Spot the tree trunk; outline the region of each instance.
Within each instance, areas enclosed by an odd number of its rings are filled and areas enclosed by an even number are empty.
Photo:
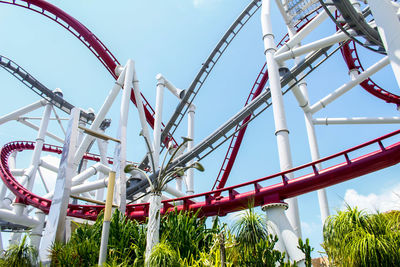
[[[154,246],[159,243],[159,239],[160,219],[161,199],[161,195],[155,194],[153,193],[150,197],[149,204],[150,202],[149,213],[149,218],[147,226],[147,231],[146,246],[145,257],[146,261],[147,261],[149,257]]]

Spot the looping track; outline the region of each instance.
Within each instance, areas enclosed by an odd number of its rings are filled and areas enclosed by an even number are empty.
[[[205,216],[222,215],[245,208],[249,200],[253,199],[256,206],[278,201],[339,183],[375,171],[388,167],[400,162],[400,142],[385,146],[382,141],[394,136],[399,136],[400,130],[331,156],[290,170],[265,177],[242,184],[225,188],[225,183],[233,164],[246,128],[244,127],[238,132],[234,146],[230,145],[230,149],[227,153],[228,164],[223,166],[220,173],[224,172],[225,177],[216,180],[215,187],[219,181],[217,190],[182,198],[163,201],[162,214],[172,207],[179,209],[201,209],[200,213]],[[117,60],[101,41],[81,23],[60,9],[42,0],[12,0],[0,2],[25,8],[36,12],[47,17],[65,28],[80,40],[98,59],[106,68],[115,79],[115,68],[120,64]],[[21,141],[6,144],[0,151],[0,175],[6,185],[17,197],[17,201],[33,206],[48,213],[52,201],[38,196],[27,190],[12,177],[8,164],[8,159],[13,151],[31,150],[35,147],[33,142]],[[222,54],[219,48],[210,55],[211,60],[207,60],[204,66],[190,88],[193,91],[186,95],[184,101],[180,104],[181,110],[176,114],[177,118],[183,116],[182,110],[190,96],[198,85],[200,85],[194,93],[192,101],[212,68],[205,70],[216,63],[212,58],[217,55],[217,61]],[[105,207],[97,205],[69,205],[68,216],[90,219],[95,219],[99,213]],[[385,101],[399,105],[400,101],[399,97],[384,90],[368,79],[360,85],[369,92]],[[341,49],[349,69],[363,70],[354,45],[350,44]],[[148,215],[148,203],[127,206],[126,214],[131,218],[142,220]],[[260,93],[268,79],[268,74],[264,65],[248,98],[246,104]],[[259,0],[253,0],[250,5],[251,9],[245,10],[248,17],[238,17],[240,23],[235,23],[231,26],[240,30],[243,26],[242,19],[246,22],[255,12],[259,7]],[[146,117],[149,124],[154,126],[154,111],[143,96]],[[358,157],[352,158],[349,154],[374,145],[380,149]],[[327,167],[328,161],[339,158],[344,158],[345,162],[320,170],[315,166],[323,161]],[[285,179],[288,173],[305,171],[310,170],[310,174],[297,177],[291,180]],[[43,151],[56,153],[60,154],[63,148],[45,144]],[[85,159],[99,161],[99,157],[92,154],[85,154]],[[174,119],[167,126],[167,134],[172,127],[178,127]],[[261,185],[266,181],[271,181],[272,185]],[[136,100],[131,93],[131,99],[136,105]],[[245,124],[249,118],[246,118],[241,125]],[[230,38],[230,34],[222,38]],[[199,79],[205,75],[205,79]]]

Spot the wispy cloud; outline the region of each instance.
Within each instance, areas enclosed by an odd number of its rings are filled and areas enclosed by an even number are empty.
[[[369,213],[373,213],[377,211],[382,212],[395,209],[400,209],[400,183],[395,186],[385,190],[380,194],[375,194],[373,193],[366,195],[359,194],[356,190],[352,189],[348,189],[345,194],[344,201],[342,208],[344,208],[346,203],[352,207],[356,206],[360,209],[363,209]]]

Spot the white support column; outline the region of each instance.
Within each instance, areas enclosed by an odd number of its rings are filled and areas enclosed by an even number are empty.
[[[195,112],[196,106],[192,104],[189,106],[188,115],[188,133],[187,137],[193,140],[194,140],[194,134]],[[193,195],[194,193],[194,170],[195,169],[191,168],[187,170],[186,180],[187,188],[186,194],[189,195]],[[189,152],[193,149],[194,143],[194,141],[188,141],[187,146],[188,144],[187,151]],[[187,164],[193,164],[194,160],[193,159]]]
[[[31,235],[30,233],[30,237],[31,243],[30,241],[31,246],[32,246],[38,250],[39,250],[40,243],[44,227],[44,223],[46,215],[45,215],[43,211],[39,210],[38,210],[34,213],[36,214],[36,218],[39,222],[39,223],[36,227],[32,228]]]
[[[303,252],[298,248],[298,238],[295,232],[284,213],[284,210],[288,208],[288,205],[285,203],[273,203],[262,206],[262,210],[266,212],[269,228],[274,230],[278,238],[284,245],[289,256],[291,260],[296,262],[299,267],[305,266],[305,256]],[[282,244],[278,242],[278,246],[282,246]]]
[[[152,171],[155,172],[158,170],[159,166],[160,144],[161,140],[161,129],[162,119],[164,91],[165,85],[165,81],[162,75],[158,74],[156,77],[157,81],[156,90],[156,96],[155,117],[154,128],[153,133],[154,155],[153,159],[155,168],[157,168],[158,169]]]
[[[299,84],[292,89],[292,93],[293,92],[298,102],[300,107],[303,109],[309,145],[311,156],[312,161],[320,159],[320,155],[317,140],[314,124],[312,122],[312,113],[310,112],[308,90],[306,81],[302,80]],[[326,189],[318,189],[317,192],[320,211],[322,223],[323,224],[330,213],[329,210],[329,206],[326,191]],[[289,37],[290,39],[296,34],[296,30],[290,25],[288,25]],[[297,56],[296,55],[295,60],[295,64],[300,64],[302,59]],[[317,168],[321,170],[321,164],[317,164]],[[299,48],[295,47],[295,49],[301,49],[301,47]],[[301,44],[299,42],[299,47]]]
[[[400,24],[399,19],[393,6],[389,0],[368,0],[369,5],[377,26],[380,35],[390,61],[392,69],[397,81],[397,82],[400,87]]]
[[[119,160],[119,168],[117,175],[117,181],[119,198],[118,201],[119,205],[119,209],[123,215],[125,214],[126,206],[126,175],[124,169],[126,164],[127,146],[127,128],[129,109],[130,98],[133,79],[135,70],[134,63],[130,58],[126,65],[126,70],[124,84],[124,88],[121,101],[120,114],[120,118],[118,130],[118,137],[116,138],[120,140],[120,152],[119,159],[115,158],[114,160]]]
[[[75,172],[74,167],[74,157],[77,147],[77,134],[80,111],[78,108],[72,108],[71,114],[67,130],[65,141],[61,158],[59,170],[54,191],[58,193],[53,197],[45,229],[39,251],[40,259],[45,265],[49,263],[49,248],[55,241],[64,242],[65,222],[70,195],[72,179]]]
[[[94,131],[98,131],[101,124],[112,105],[115,99],[122,88],[122,84],[125,78],[125,68],[119,76],[112,89],[102,105],[95,118],[91,125],[90,130]],[[75,154],[74,161],[75,168],[77,168],[79,162],[82,158],[87,148],[91,142],[95,138],[90,135],[85,135],[84,139],[79,146]]]
[[[104,166],[108,166],[107,152],[108,142],[105,140],[97,139],[97,141],[100,157],[100,161]],[[96,200],[100,201],[104,201],[104,188],[99,188],[101,189],[96,190],[95,197]],[[107,175],[101,172],[98,175],[98,179],[99,181],[104,180],[107,176]],[[105,132],[103,131],[102,131],[103,133]]]
[[[28,179],[28,183],[27,190],[32,191],[38,166],[39,166],[41,153],[43,148],[43,146],[45,139],[45,134],[47,131],[49,121],[52,109],[52,104],[48,103],[45,108],[39,130],[36,140],[36,144],[33,153],[31,161],[31,166],[33,166],[32,171],[26,175],[30,175],[26,178]]]
[[[136,99],[139,116],[140,121],[142,129],[142,133],[143,137],[147,140],[149,146],[148,148],[149,152],[148,150],[149,156],[150,154],[154,157],[154,151],[152,150],[153,146],[151,143],[150,135],[149,132],[147,122],[143,105],[142,98],[140,91],[139,82],[136,72],[135,68],[134,67],[133,82],[133,90],[135,98]]]
[[[25,204],[19,203],[15,203],[15,201],[12,205],[13,209],[13,211],[9,211],[10,213],[10,218],[5,217],[4,215],[0,214],[1,215],[0,217],[7,218],[7,221],[11,221],[12,217],[15,217],[15,219],[20,218],[22,219],[24,217],[23,213],[26,206]],[[13,233],[12,233],[9,241],[9,245],[16,244],[18,244],[21,237],[21,233],[15,232]],[[3,210],[2,213],[7,212]]]
[[[270,0],[263,0],[262,3],[261,20],[266,59],[268,69],[271,95],[273,106],[273,110],[275,125],[275,134],[277,138],[278,150],[280,162],[280,167],[282,171],[287,170],[292,168],[292,161],[289,140],[289,132],[286,123],[286,119],[282,94],[278,67],[274,57],[276,51],[276,47],[274,41],[274,36],[272,32],[270,8]],[[297,236],[301,238],[301,229],[298,208],[297,198],[292,198],[287,200],[290,208],[287,212],[288,218]],[[289,175],[289,179],[293,178],[293,175]]]

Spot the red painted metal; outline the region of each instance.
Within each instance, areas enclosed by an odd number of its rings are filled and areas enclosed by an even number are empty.
[[[40,14],[48,18],[57,23],[74,35],[77,38],[90,50],[116,80],[115,68],[120,64],[113,54],[111,52],[100,40],[100,39],[87,28],[77,20],[59,8],[43,0],[0,0],[0,3],[10,4],[11,5],[21,7]],[[141,93],[146,120],[153,129],[154,127],[154,110],[144,96]],[[176,141],[170,137],[169,139],[163,140],[166,146],[171,139],[176,146],[177,145]],[[131,100],[137,107],[137,103],[132,90],[131,96]]]
[[[372,80],[372,79],[368,78],[361,83],[360,82],[361,87],[371,94],[389,103],[393,103],[400,107],[400,96],[391,93],[385,90],[378,85]],[[361,63],[358,55],[357,48],[355,42],[351,40],[341,48],[341,52],[349,70],[356,69],[359,73],[365,71]]]
[[[383,141],[395,136],[400,137],[400,129],[392,133],[328,157],[292,169],[255,180],[241,184],[191,196],[163,201],[162,213],[173,207],[179,210],[195,210],[200,209],[200,214],[204,216],[223,215],[246,208],[249,201],[254,200],[255,206],[259,206],[310,192],[352,179],[396,164],[400,161],[400,142],[384,146]],[[15,151],[34,150],[34,142],[20,141],[6,144],[0,151],[0,175],[6,185],[17,197],[19,202],[34,206],[48,214],[51,201],[38,196],[27,190],[12,176],[8,164],[9,156]],[[94,220],[104,206],[96,205],[69,205],[67,214],[70,216]],[[144,220],[148,213],[148,203],[127,205],[126,215],[133,219]],[[379,148],[379,150],[354,158],[349,154],[373,145]],[[316,165],[323,162],[326,167],[329,160],[343,158],[345,162],[317,171]],[[310,169],[310,174],[301,176],[290,180],[284,179],[288,174]],[[42,151],[61,154],[62,150],[60,147],[45,144]],[[263,187],[260,183],[280,179],[271,185]],[[94,155],[84,155],[88,160],[92,159]],[[250,185],[252,190],[244,192]],[[175,206],[173,205],[181,202],[182,204]]]

